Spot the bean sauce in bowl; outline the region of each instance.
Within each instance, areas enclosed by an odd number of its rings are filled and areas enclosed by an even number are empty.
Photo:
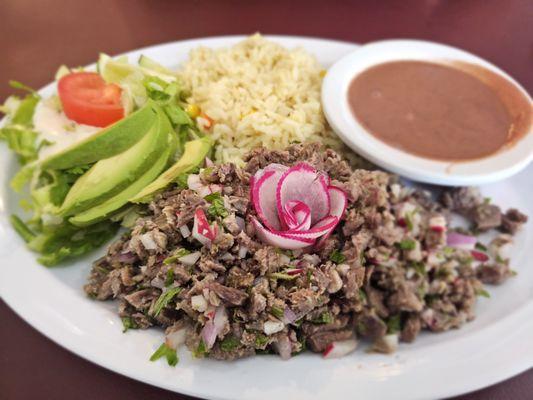
[[[480,184],[505,178],[523,169],[533,159],[532,107],[531,98],[512,78],[491,64],[466,52],[446,46],[420,41],[385,41],[364,46],[337,62],[328,72],[324,80],[322,98],[325,112],[329,122],[342,139],[356,151],[380,166],[415,180],[446,185]]]

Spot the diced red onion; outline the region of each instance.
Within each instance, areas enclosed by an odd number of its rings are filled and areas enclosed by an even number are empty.
[[[235,222],[239,228],[241,230],[239,231],[244,231],[245,227],[245,221],[242,217],[238,216],[235,217]]]
[[[137,258],[136,254],[133,253],[129,251],[128,251],[124,253],[120,253],[117,257],[117,261],[122,262],[120,263],[125,263],[129,264],[134,262]]]
[[[283,321],[286,324],[291,324],[296,321],[297,317],[293,310],[288,307],[287,306],[284,310]]]
[[[449,232],[447,235],[447,245],[453,247],[459,248],[467,250],[473,250],[477,241],[476,237],[462,234],[457,232]]]
[[[208,157],[206,157],[205,160],[205,166],[208,168],[215,166],[214,165],[213,161]]]
[[[216,308],[213,318],[208,320],[205,324],[202,330],[201,335],[207,348],[211,349],[215,342],[217,337],[224,327],[228,321],[228,319],[224,305]]]
[[[273,345],[280,356],[283,360],[287,360],[291,358],[292,352],[292,347],[291,342],[287,335],[283,335],[280,337],[278,337],[277,341],[273,343]]]

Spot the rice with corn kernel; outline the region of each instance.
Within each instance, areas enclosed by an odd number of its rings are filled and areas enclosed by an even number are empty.
[[[192,94],[189,103],[198,105],[205,114],[215,121],[210,133],[218,143],[215,153],[215,159],[219,162],[242,162],[242,156],[251,149],[261,145],[271,149],[283,149],[293,142],[319,141],[337,149],[341,148],[342,144],[328,126],[322,111],[320,96],[322,78],[325,72],[314,57],[302,49],[287,49],[256,34],[230,48],[212,49],[201,47],[191,51],[189,59],[182,67],[180,74],[185,86]]]

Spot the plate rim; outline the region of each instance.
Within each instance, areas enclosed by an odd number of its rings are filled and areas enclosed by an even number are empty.
[[[232,397],[216,395],[213,391],[204,391],[190,390],[185,387],[178,389],[170,384],[166,384],[148,379],[140,372],[118,367],[112,363],[100,359],[89,350],[74,346],[70,346],[69,343],[61,342],[61,334],[55,334],[52,328],[38,322],[34,322],[38,319],[27,314],[27,305],[18,304],[15,299],[5,296],[5,292],[0,283],[0,295],[9,308],[33,328],[61,347],[94,364],[119,374],[156,387],[191,396],[205,396],[212,399],[228,399]],[[533,367],[533,353],[531,358],[520,363],[514,363],[512,368],[505,369],[506,372],[498,371],[492,373],[490,381],[485,378],[478,377],[475,383],[461,387],[458,385],[445,392],[439,392],[438,396],[450,396],[469,392],[500,382],[529,368]],[[124,54],[128,55],[166,46],[193,44],[201,41],[226,40],[231,41],[242,40],[249,35],[225,35],[219,36],[199,37],[167,42],[143,47],[119,54]],[[327,43],[333,43],[355,47],[357,44],[345,41],[317,37],[282,35],[264,35],[265,38],[281,42],[285,40],[308,41],[319,41]],[[533,304],[531,300],[523,306],[521,311],[533,316]],[[2,205],[2,196],[0,196],[0,212],[4,217],[5,211]],[[48,90],[55,84],[53,82],[38,90]],[[7,179],[7,172],[0,177],[0,181]],[[315,58],[320,59],[319,54],[314,54]],[[416,398],[427,398],[422,395]],[[533,322],[528,325],[533,328]],[[94,63],[87,66],[93,67]],[[8,235],[13,234],[11,231]],[[303,42],[300,46],[304,46]]]

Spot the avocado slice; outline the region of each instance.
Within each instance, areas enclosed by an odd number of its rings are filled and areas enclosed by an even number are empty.
[[[145,203],[150,201],[154,195],[163,190],[164,188],[177,179],[179,175],[189,172],[202,163],[205,158],[208,154],[212,145],[212,141],[209,137],[204,137],[199,139],[187,142],[182,156],[176,163],[157,178],[157,179],[147,186],[139,193],[129,200],[132,202],[137,203]]]
[[[110,158],[100,160],[75,182],[69,191],[59,211],[61,216],[70,216],[80,213],[106,201],[129,186],[143,175],[162,155],[168,147],[168,136],[172,129],[168,119],[159,106],[153,104],[157,114],[157,121],[140,141],[124,152]]]
[[[130,198],[138,193],[151,182],[159,176],[166,166],[172,154],[172,150],[169,146],[160,158],[154,163],[152,167],[137,180],[124,190],[113,197],[98,205],[70,218],[69,222],[79,227],[87,226],[108,218],[112,214],[126,204],[127,204]]]
[[[84,165],[114,156],[127,150],[145,136],[149,129],[156,123],[157,117],[153,104],[149,102],[137,111],[109,126],[80,142],[68,147],[64,150],[45,159],[41,164],[43,169],[65,169],[77,166]]]

